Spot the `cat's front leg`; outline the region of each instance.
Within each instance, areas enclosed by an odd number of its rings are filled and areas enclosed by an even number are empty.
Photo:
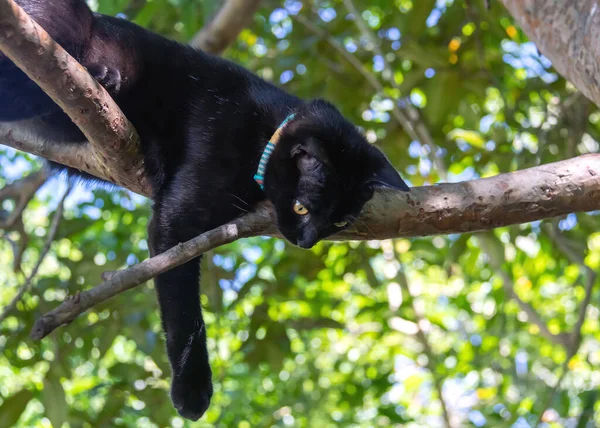
[[[172,377],[171,398],[180,415],[188,419],[197,420],[206,412],[213,394],[212,376],[206,344],[206,328],[202,315],[199,289],[200,257],[157,277],[155,281],[160,305],[163,327],[166,334],[167,352],[172,369]],[[173,223],[173,219],[166,219],[156,207],[149,229],[152,256],[161,253],[194,236],[182,236],[181,232],[186,230]]]

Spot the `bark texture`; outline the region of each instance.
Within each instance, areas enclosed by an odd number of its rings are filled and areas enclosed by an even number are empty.
[[[550,59],[553,65],[558,72],[573,83],[584,95],[600,107],[600,0],[559,1],[535,0],[502,0],[502,2],[521,28],[545,56]]]
[[[39,125],[38,121],[34,119],[30,120],[17,122],[0,122],[0,144],[44,158],[85,172],[97,177],[107,179],[97,165],[89,160],[90,155],[90,151],[87,145],[71,144],[58,144],[40,137],[36,130]],[[151,196],[142,189],[139,189],[138,193],[148,196]]]
[[[456,183],[450,183],[412,188],[410,192],[381,191],[364,208],[360,217],[364,225],[360,221],[356,225],[359,230],[335,236],[340,239],[377,239],[471,232],[481,230],[486,230],[508,225],[523,223],[564,215],[569,213],[591,211],[600,209],[600,154],[589,154],[562,161],[482,179]]]

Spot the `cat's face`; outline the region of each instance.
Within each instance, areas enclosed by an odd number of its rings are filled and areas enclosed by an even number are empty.
[[[287,125],[269,161],[265,176],[265,193],[276,209],[279,230],[289,241],[303,248],[310,248],[320,240],[348,227],[356,218],[367,201],[371,198],[376,187],[383,186],[407,191],[409,189],[383,154],[367,142],[354,126],[345,120],[333,106],[323,101],[313,101],[296,113],[295,119]]]

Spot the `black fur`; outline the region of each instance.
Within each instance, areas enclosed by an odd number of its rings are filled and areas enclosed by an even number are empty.
[[[157,254],[238,216],[259,201],[268,198],[276,207],[279,229],[288,240],[305,248],[341,229],[333,224],[353,220],[373,193],[374,186],[381,185],[407,190],[406,186],[381,152],[370,145],[351,123],[347,122],[333,106],[324,101],[305,102],[275,87],[238,65],[164,38],[123,20],[91,13],[83,0],[16,0],[19,4],[106,87],[139,132],[148,175],[153,189],[153,217],[149,227],[151,254]],[[206,342],[206,331],[199,302],[199,261],[195,260],[158,277],[156,281],[169,358],[173,371],[172,399],[181,416],[196,420],[206,411],[213,391]],[[45,137],[84,143],[82,134],[47,96],[8,60],[0,55],[0,120],[9,121],[39,116],[46,124]],[[262,151],[279,124],[293,111],[297,116],[286,128],[267,166],[264,193],[253,179]],[[297,199],[308,208],[311,214],[299,216],[292,208]]]

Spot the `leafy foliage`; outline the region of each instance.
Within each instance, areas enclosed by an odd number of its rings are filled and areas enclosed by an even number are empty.
[[[441,392],[452,426],[564,426],[597,426],[600,422],[597,366],[600,362],[599,296],[595,288],[580,324],[586,284],[595,283],[600,261],[600,236],[597,213],[499,229],[489,233],[362,243],[322,243],[308,252],[274,239],[251,239],[220,248],[206,257],[202,286],[209,330],[216,394],[207,416],[194,425],[177,417],[168,397],[169,371],[152,283],[98,306],[38,344],[27,338],[34,320],[71,294],[100,282],[100,275],[147,258],[146,226],[149,213],[147,202],[124,192],[88,191],[80,186],[69,198],[58,236],[32,290],[0,326],[0,426],[189,426],[256,427],[271,426],[444,426]],[[600,113],[549,66],[496,1],[488,11],[479,0],[355,0],[368,31],[361,30],[341,0],[268,2],[226,55],[298,96],[329,98],[389,155],[394,164],[413,185],[478,178],[598,151]],[[97,0],[98,11],[111,14],[124,13],[139,24],[185,42],[220,5],[216,0]],[[22,261],[26,274],[36,262],[64,182],[54,178],[38,194],[25,212],[25,229],[31,239]],[[12,270],[9,239],[0,242],[0,306],[9,303],[25,276]],[[412,140],[398,122],[394,108],[415,105],[436,146]],[[0,158],[1,186],[40,166],[29,156],[4,149]],[[569,333],[580,328],[581,340],[563,341]],[[433,166],[434,156],[446,166],[447,172]],[[365,74],[382,86],[376,89]]]

